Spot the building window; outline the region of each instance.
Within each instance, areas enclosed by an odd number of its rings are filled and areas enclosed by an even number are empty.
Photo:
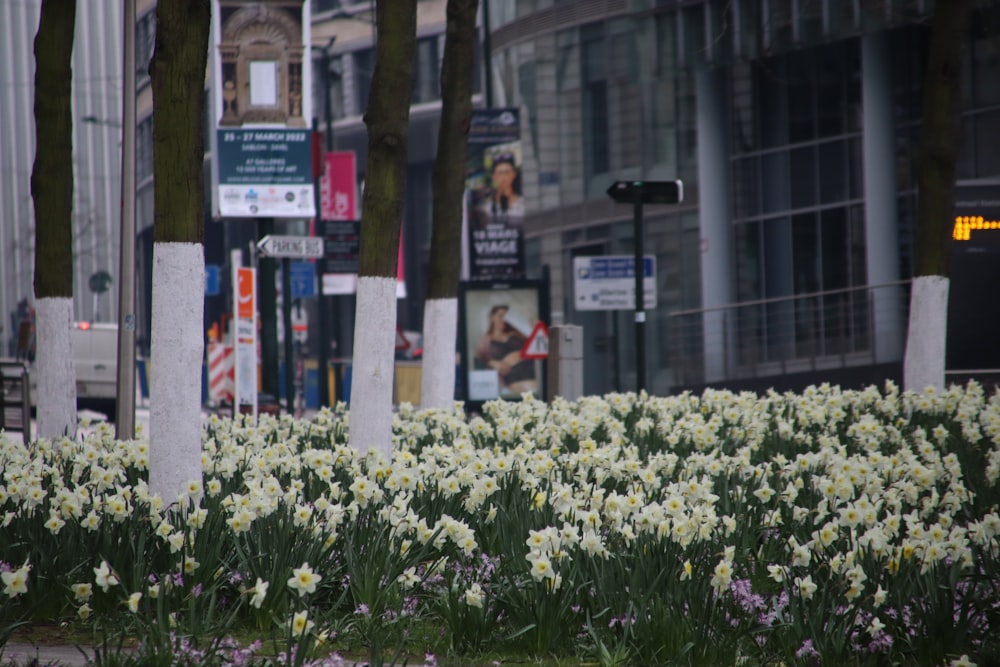
[[[440,98],[439,75],[438,38],[435,36],[418,40],[416,46],[416,65],[414,73],[414,86],[411,103],[416,104],[435,101]]]
[[[312,13],[314,14],[340,9],[342,5],[341,0],[313,0],[312,7]]]
[[[354,52],[354,89],[355,105],[354,110],[356,114],[363,115],[367,110],[369,95],[374,69],[374,50],[369,48]]]
[[[153,118],[150,116],[138,123],[136,130],[136,162],[135,166],[136,172],[136,181],[139,186],[147,179],[151,179],[153,175]]]
[[[156,15],[155,10],[151,10],[138,19],[136,26],[135,59],[136,88],[141,88],[149,83],[149,67],[152,60],[155,45]]]
[[[586,26],[581,29],[581,46],[583,93],[584,132],[583,137],[586,175],[588,179],[596,175],[607,173],[610,169],[609,135],[608,126],[608,105],[605,38],[602,24]]]

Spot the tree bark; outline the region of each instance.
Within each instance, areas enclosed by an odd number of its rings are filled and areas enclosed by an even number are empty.
[[[448,0],[446,11],[446,35],[441,71],[442,110],[432,185],[433,224],[430,255],[427,300],[424,307],[423,356],[421,383],[421,403],[423,407],[447,408],[453,403],[455,384],[455,357],[457,330],[457,291],[461,267],[462,205],[465,189],[467,143],[472,111],[473,54],[479,0]]]
[[[914,264],[916,276],[948,276],[948,264],[953,217],[956,162],[960,144],[961,128],[961,87],[963,52],[969,40],[972,0],[949,0],[935,3],[927,70],[925,76],[918,174],[918,201]]]
[[[204,205],[204,137],[205,77],[211,20],[210,0],[158,0],[156,41],[151,73],[153,93],[154,223],[154,241],[151,350],[150,488],[168,504],[174,502],[190,480],[201,482],[201,375],[204,350],[203,295],[204,266],[203,227]]]
[[[45,438],[55,438],[64,435],[76,436],[76,396],[70,334],[73,312],[73,293],[72,214],[74,189],[72,127],[72,57],[75,32],[76,0],[43,0],[34,45],[35,64],[34,109],[36,151],[31,178],[31,192],[34,205],[36,230],[34,280],[36,307],[37,352],[35,369],[38,390],[37,403],[38,436]]]
[[[203,133],[205,102],[205,77],[211,16],[210,0],[164,0],[157,3],[157,24],[154,56],[150,68],[154,100],[153,154],[154,170],[154,242],[185,242],[203,244],[205,139]]]
[[[362,206],[362,230],[360,242],[356,324],[354,339],[350,442],[359,451],[366,452],[373,448],[386,455],[391,451],[392,394],[396,319],[395,290],[398,248],[405,191],[410,93],[413,87],[416,34],[416,0],[376,0],[377,41],[375,66],[369,97],[369,105],[364,117],[368,132],[368,150]]]
[[[925,76],[918,174],[918,196],[913,283],[911,287],[910,310],[903,374],[904,389],[918,391],[930,386],[940,388],[944,387],[948,290],[948,261],[951,244],[950,235],[954,210],[955,167],[960,144],[961,108],[961,76],[964,46],[968,43],[972,0],[950,0],[935,3],[927,70]]]

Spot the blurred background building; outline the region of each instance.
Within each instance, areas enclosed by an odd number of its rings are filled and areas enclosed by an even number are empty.
[[[574,257],[633,253],[632,207],[614,204],[605,191],[616,180],[684,180],[685,198],[678,206],[646,206],[643,231],[645,252],[657,256],[657,307],[647,313],[647,374],[649,391],[663,394],[707,386],[796,388],[824,380],[852,386],[900,377],[912,263],[920,116],[933,0],[481,0],[475,105],[520,108],[528,276],[550,279],[553,322],[583,325],[586,393],[635,388],[632,311],[581,311],[575,307]],[[117,318],[114,279],[108,293],[96,295],[87,288],[93,273],[117,270],[120,172],[121,51],[119,2],[79,8],[74,74],[77,195],[74,213],[77,317],[108,320]],[[0,4],[6,56],[0,64],[0,264],[4,341],[11,341],[10,314],[32,293],[33,229],[29,183],[33,151],[31,46],[41,0]],[[356,152],[359,184],[364,178],[367,138],[362,118],[375,62],[372,0],[312,0],[313,107],[323,130],[332,130],[334,149]],[[431,178],[440,112],[439,76],[446,0],[420,0],[403,247],[407,297],[398,301],[401,328],[420,331],[431,233]],[[966,50],[957,192],[966,218],[1000,221],[1000,2],[978,2]],[[1000,320],[989,286],[1000,280],[995,229],[974,229],[954,243],[949,365],[953,380],[1000,367],[990,335]],[[139,126],[137,130],[139,345],[148,346],[152,213],[151,103],[146,72],[154,31],[153,2],[143,1],[137,11]],[[220,267],[220,292],[206,297],[206,326],[225,318],[231,250],[248,248],[257,235],[253,220],[212,221],[206,210],[206,262]],[[339,353],[349,354],[353,329],[353,296],[333,297]],[[310,303],[310,349],[315,355],[318,317],[332,314]],[[275,233],[304,233],[307,221],[276,222]],[[323,123],[326,95],[331,103],[332,129]]]

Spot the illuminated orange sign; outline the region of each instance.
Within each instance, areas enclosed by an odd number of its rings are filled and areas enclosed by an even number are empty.
[[[952,238],[957,241],[970,241],[971,231],[990,230],[995,230],[1000,229],[1000,221],[987,219],[982,216],[956,216],[954,225]]]

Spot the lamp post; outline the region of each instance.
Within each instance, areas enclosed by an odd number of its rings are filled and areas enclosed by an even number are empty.
[[[492,86],[491,41],[490,12],[489,0],[482,0],[483,33],[482,44],[484,63],[485,79],[483,83],[485,96],[484,97],[485,107],[490,110],[493,106]]]

